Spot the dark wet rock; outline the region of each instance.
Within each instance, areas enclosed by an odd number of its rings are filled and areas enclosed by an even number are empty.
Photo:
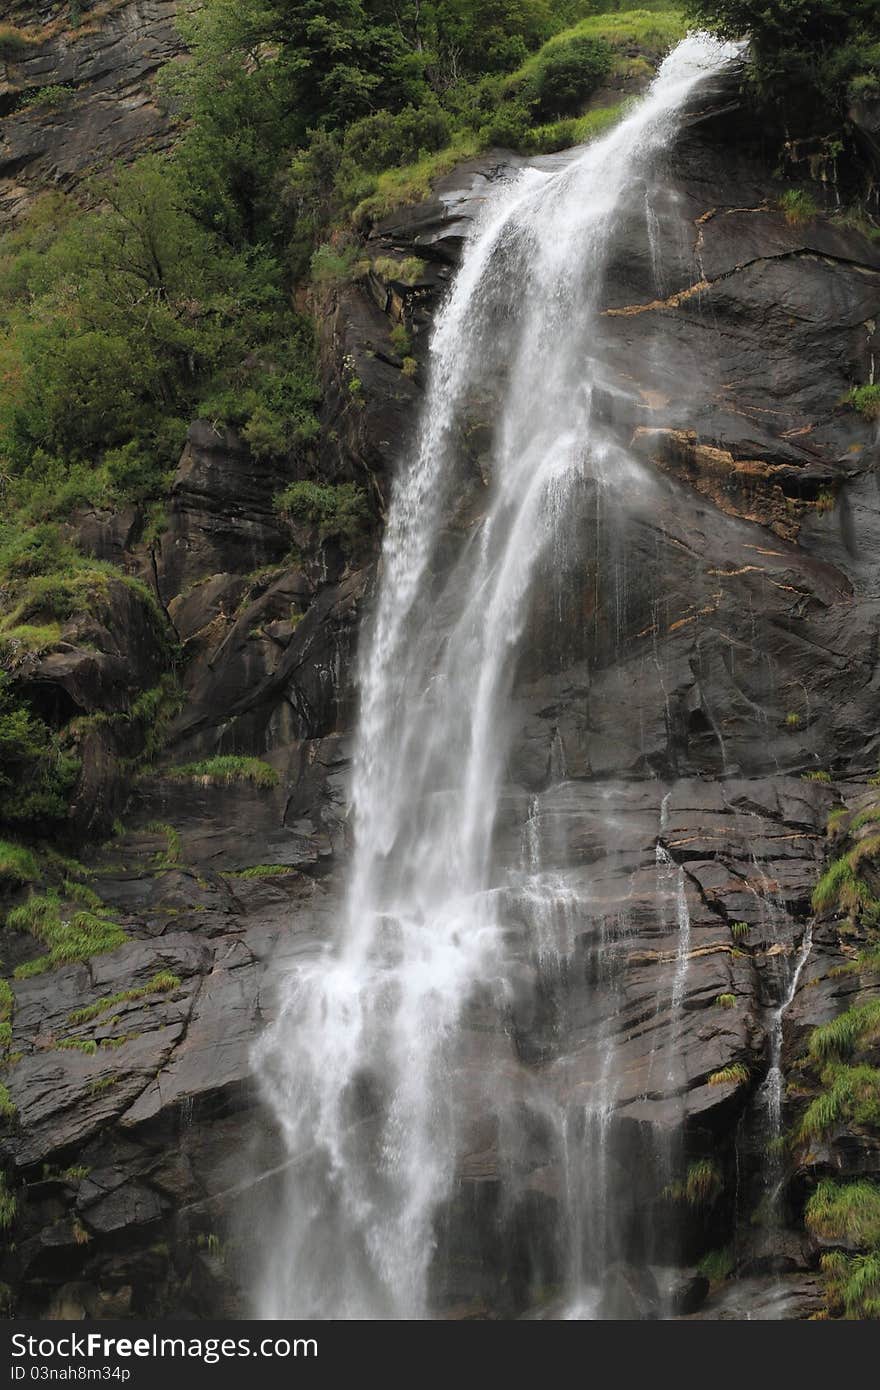
[[[200,420],[190,427],[188,439],[172,487],[166,527],[155,550],[160,593],[166,603],[194,582],[214,574],[236,572],[246,574],[276,564],[290,549],[290,531],[275,510],[274,499],[288,479],[285,461],[256,459],[233,431]]]
[[[710,1284],[708,1279],[701,1275],[695,1274],[683,1281],[673,1289],[671,1297],[671,1307],[673,1315],[686,1316],[697,1312],[704,1303],[709,1292]]]

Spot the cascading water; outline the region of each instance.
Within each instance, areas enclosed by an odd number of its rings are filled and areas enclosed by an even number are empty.
[[[511,991],[503,915],[511,893],[541,935],[536,950],[558,972],[569,950],[574,888],[541,870],[539,839],[531,842],[524,863],[499,876],[492,857],[508,729],[507,698],[535,581],[542,567],[564,579],[571,495],[587,483],[598,493],[643,495],[648,485],[640,468],[601,426],[593,403],[603,364],[592,355],[598,300],[622,198],[674,134],[686,100],[704,78],[730,61],[734,48],[691,35],[667,59],[649,93],[617,128],[551,175],[530,170],[488,203],[433,332],[429,386],[418,445],[397,483],[388,522],[375,616],[362,658],[360,719],[353,773],[354,849],[344,919],[332,948],[299,966],[285,984],[281,1013],[257,1049],[257,1072],[291,1157],[256,1303],[264,1317],[393,1318],[426,1316],[438,1213],[452,1193],[461,1126],[505,1081],[469,1067],[460,1020],[483,1000],[503,1009]],[[563,1125],[575,1241],[607,1241],[608,1217],[601,1198],[603,1135],[615,1078],[609,1050],[596,1096]],[[461,482],[457,456],[459,427],[482,389],[496,395],[488,486],[451,563],[448,523]],[[577,1282],[581,1252],[568,1262]]]

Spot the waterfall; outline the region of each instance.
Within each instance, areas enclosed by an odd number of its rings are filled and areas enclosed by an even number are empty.
[[[564,578],[572,495],[587,483],[598,494],[643,494],[648,485],[639,465],[603,429],[593,405],[603,366],[593,355],[593,328],[622,198],[672,138],[689,94],[730,59],[735,48],[697,34],[686,39],[665,61],[651,89],[616,129],[550,174],[531,169],[489,199],[433,331],[428,391],[417,445],[397,479],[387,526],[375,612],[363,643],[352,796],[354,844],[346,901],[336,939],[322,955],[303,959],[285,981],[279,1016],[259,1044],[255,1063],[263,1094],[278,1121],[289,1156],[286,1185],[272,1219],[255,1311],[265,1318],[408,1318],[428,1316],[438,1214],[453,1192],[462,1126],[504,1089],[504,1064],[469,1059],[462,1021],[469,1010],[504,1009],[512,993],[504,918],[506,895],[525,879],[542,932],[539,955],[555,940],[565,956],[572,889],[543,874],[535,841],[512,878],[492,863],[508,736],[508,695],[537,577],[545,569]],[[462,425],[492,397],[492,442],[482,484],[461,471]],[[565,1129],[566,1147],[586,1143],[592,1153],[604,1133],[613,1076],[602,1098]],[[568,1156],[576,1202],[591,1174]],[[688,943],[682,923],[682,973]]]

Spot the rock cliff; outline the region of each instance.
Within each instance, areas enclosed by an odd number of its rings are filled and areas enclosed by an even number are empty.
[[[809,901],[827,851],[825,824],[832,804],[863,805],[880,758],[876,687],[880,607],[873,573],[880,532],[876,429],[846,403],[851,385],[871,379],[880,295],[880,250],[857,229],[824,213],[795,222],[780,212],[774,153],[733,85],[695,108],[657,176],[654,222],[638,189],[603,292],[603,407],[610,429],[655,472],[654,500],[597,549],[606,563],[629,556],[614,612],[590,562],[569,597],[564,651],[536,604],[515,687],[517,725],[496,849],[500,862],[516,862],[525,824],[537,818],[565,870],[594,884],[596,912],[552,994],[538,987],[532,944],[512,921],[518,985],[504,1020],[472,1010],[472,1074],[508,1035],[525,1081],[572,1099],[590,1092],[590,1046],[610,1009],[625,1070],[613,1125],[614,1190],[632,1263],[652,1263],[643,1232],[676,1242],[680,1315],[732,1317],[811,1314],[822,1308],[816,1250],[800,1223],[809,1170],[880,1175],[877,1140],[842,1126],[818,1155],[797,1149],[784,1160],[787,1199],[781,1221],[753,1225],[767,1173],[757,1109],[790,962],[813,915]],[[184,689],[154,769],[131,785],[123,764],[138,730],[95,727],[81,804],[107,842],[84,851],[89,886],[127,935],[117,950],[16,983],[8,1090],[16,1111],[3,1143],[20,1210],[2,1274],[23,1313],[60,1316],[200,1315],[247,1312],[248,1224],[266,1207],[279,1152],[251,1080],[250,1048],[276,1007],[275,984],[286,965],[334,929],[343,884],[355,642],[371,588],[388,485],[419,408],[431,316],[486,192],[523,162],[498,150],[440,180],[430,201],[387,217],[366,239],[375,269],[322,302],[323,480],[360,482],[372,495],[375,520],[352,549],[337,536],[297,535],[272,506],[288,467],[255,459],[231,432],[193,424],[158,535],[141,513],[75,515],[69,527],[82,546],[148,582],[158,597]],[[560,1161],[536,1114],[516,1163],[516,1204],[501,1209],[498,1136],[476,1122],[461,1155],[457,1201],[442,1220],[435,1300],[445,1316],[548,1316],[553,1305],[531,1306],[535,1268],[553,1289],[553,1226],[559,1218]],[[114,115],[113,153],[156,135],[162,119],[138,84],[173,48],[170,5],[123,4],[102,20],[100,45],[60,33],[50,61],[74,86],[62,165],[54,113],[5,123],[3,206],[16,207],[25,166],[62,179],[82,171],[103,110]],[[172,663],[152,637],[151,617],[118,600],[99,634],[70,630],[65,652],[31,660],[24,676],[58,720],[127,709]],[[839,971],[854,949],[831,913],[821,918],[781,1035],[786,1065],[857,985]],[[475,401],[449,547],[478,519],[491,400]],[[218,754],[262,756],[277,775],[271,786],[176,775],[179,765]],[[673,1189],[689,1163],[711,1157],[721,1173],[720,1196],[707,1210],[683,1211]],[[651,1316],[660,1305],[656,1285],[621,1266],[607,1295],[613,1316]],[[729,1245],[738,1279],[712,1291],[692,1271],[703,1253]],[[683,894],[692,933],[682,1009],[671,1007]],[[684,1139],[663,1187],[652,1170],[657,1135],[675,1131],[684,1114]],[[7,69],[7,93],[38,87],[47,57],[36,54]],[[125,47],[124,79],[141,93],[128,108],[103,44]],[[608,952],[603,925],[626,913],[632,930]],[[36,954],[28,937],[5,945],[9,965]],[[390,334],[402,322],[412,339],[414,371]],[[586,495],[575,524],[591,535],[597,499]],[[424,264],[415,282],[392,267],[416,255]]]

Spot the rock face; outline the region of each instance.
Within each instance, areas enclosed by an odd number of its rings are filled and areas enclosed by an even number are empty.
[[[159,68],[182,52],[183,46],[174,24],[178,0],[125,0],[118,4],[96,6],[77,22],[73,6],[29,4],[17,6],[11,16],[27,41],[0,57],[0,222],[18,214],[38,188],[54,184],[63,187],[118,158],[128,159],[148,148],[156,148],[170,133],[169,119],[156,100],[152,80]]]
[[[447,1316],[548,1316],[535,1294],[560,1284],[554,1229],[566,1218],[563,1158],[539,1099],[586,1105],[596,1083],[595,1038],[612,1030],[620,1071],[608,1154],[621,1260],[605,1288],[605,1316],[768,1316],[807,1317],[821,1308],[815,1255],[798,1232],[804,1177],[771,1232],[749,1223],[767,1174],[759,1092],[826,848],[825,821],[835,799],[857,802],[880,757],[876,712],[877,432],[845,403],[851,385],[869,380],[880,299],[880,251],[838,220],[786,221],[760,140],[730,90],[705,97],[657,172],[653,238],[638,188],[608,271],[597,353],[606,365],[598,405],[612,433],[654,470],[654,493],[619,533],[595,540],[596,497],[587,494],[572,521],[594,548],[556,619],[536,600],[515,684],[510,772],[496,834],[499,864],[520,862],[525,827],[538,824],[558,866],[592,898],[590,922],[575,922],[568,963],[548,990],[531,940],[512,906],[507,927],[517,967],[507,1016],[500,1021],[475,1000],[467,1011],[460,1086],[476,1088],[486,1058],[503,1052],[530,1116],[514,1155],[474,1108],[453,1205],[440,1219],[435,1301]],[[184,698],[155,771],[129,789],[125,833],[94,854],[92,885],[130,936],[118,951],[17,984],[9,1088],[19,1112],[3,1150],[20,1197],[15,1249],[4,1270],[24,1312],[72,1316],[247,1312],[247,1246],[240,1223],[266,1209],[280,1152],[254,1087],[248,1051],[275,1008],[278,976],[334,931],[344,873],[346,794],[356,638],[372,582],[378,525],[353,554],[331,537],[290,561],[291,531],[272,506],[286,466],[255,461],[236,437],[195,425],[174,483],[165,531],[148,541],[141,517],[79,519],[81,538],[153,584],[182,648]],[[431,201],[388,218],[367,240],[373,257],[422,256],[425,272],[413,286],[371,273],[325,306],[322,346],[325,382],[324,480],[359,480],[380,515],[419,404],[431,313],[459,258],[464,235],[488,191],[523,162],[497,151],[441,180]],[[846,989],[833,971],[846,956],[833,920],[821,923],[784,1025],[783,1060],[794,1058],[809,1028],[835,1014]],[[175,764],[220,753],[264,756],[279,776],[275,788],[216,785],[168,776]],[[491,401],[477,402],[449,546],[477,520]],[[36,672],[84,708],[112,704],[113,672],[49,671]],[[691,1211],[674,1192],[691,1162],[714,1161],[721,1187],[709,1207]],[[828,1162],[835,1172],[880,1172],[876,1145],[843,1134]],[[713,1292],[693,1267],[704,1253],[732,1243],[740,1279]],[[405,368],[388,335],[403,320],[417,369]],[[682,913],[690,931],[680,991]]]

